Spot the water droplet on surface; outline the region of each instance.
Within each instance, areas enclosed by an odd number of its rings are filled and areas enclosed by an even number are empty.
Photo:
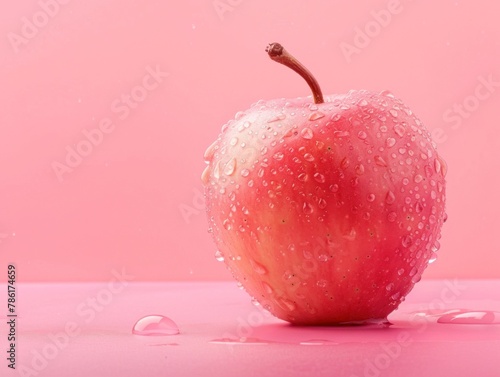
[[[220,250],[216,250],[215,255],[215,259],[220,262],[223,262],[224,260],[224,255]]]
[[[396,139],[392,138],[387,138],[386,140],[386,144],[389,148],[394,146],[396,143]]]
[[[366,99],[361,99],[358,103],[357,102],[358,106],[363,107],[368,105],[368,101],[367,103]]]
[[[229,143],[231,146],[235,146],[238,142],[238,138],[237,137],[233,137],[233,139],[232,137]]]
[[[293,311],[296,309],[296,305],[290,300],[284,298],[279,300],[278,299],[278,304],[289,311]]]
[[[231,230],[232,228],[232,226],[229,220],[227,219],[226,218],[223,222],[223,225],[226,230]]]
[[[207,184],[209,180],[210,174],[210,166],[206,166],[202,173],[201,178],[202,182],[205,184]]]
[[[132,333],[136,335],[152,336],[175,335],[180,333],[179,329],[177,325],[174,321],[167,317],[162,315],[148,315],[138,320],[133,327]]]
[[[393,117],[397,117],[398,116],[398,112],[394,109],[390,109],[389,111],[390,113]]]
[[[336,193],[334,192],[338,192],[339,188],[338,184],[334,184],[329,186],[330,191]]]
[[[412,237],[409,235],[408,235],[402,238],[402,245],[405,247],[409,247],[412,243]],[[410,276],[414,276],[411,273],[410,271]]]
[[[275,160],[279,161],[283,159],[284,155],[282,152],[278,152],[274,154],[273,157]]]
[[[324,200],[326,199],[320,198],[318,202],[318,206],[321,210],[322,209],[326,208],[327,204],[328,203]]]
[[[324,117],[325,115],[325,114],[319,111],[314,111],[316,112],[311,113],[308,119],[311,121],[313,121]]]
[[[309,153],[305,153],[307,154],[304,154],[304,159],[309,162],[315,161],[313,160],[315,159],[313,155]]]
[[[350,135],[349,131],[334,131],[334,136],[339,137],[348,137]]]
[[[307,346],[318,346],[331,345],[335,345],[340,344],[329,340],[323,339],[309,339],[311,340],[302,341],[298,344],[300,345]]]
[[[360,175],[364,174],[365,169],[363,165],[364,164],[360,164],[356,166],[355,169],[356,174]]]
[[[440,161],[436,158],[434,162],[434,166],[436,173],[440,173],[441,169],[441,165]]]
[[[236,164],[236,159],[232,158],[225,166],[223,171],[224,173],[224,174],[229,176],[233,174],[235,170]]]
[[[390,291],[394,288],[394,284],[393,283],[389,283],[386,287],[387,292],[388,291]]]
[[[236,345],[265,345],[271,343],[262,339],[254,338],[240,337],[242,338],[221,338],[210,340],[209,343],[217,344]]]
[[[396,212],[390,212],[387,216],[387,220],[390,222],[394,222],[396,220],[397,216]]]
[[[406,131],[404,127],[402,125],[398,124],[397,123],[394,127],[394,130],[396,134],[400,137],[402,137],[404,136]]]
[[[286,117],[286,115],[282,113],[280,114],[279,114],[273,117],[267,121],[267,123],[278,122],[276,121],[284,120]]]
[[[397,271],[397,272],[400,277],[404,272],[405,270],[402,268]]]
[[[319,183],[324,183],[325,181],[325,176],[319,173],[315,173],[313,177],[314,177],[315,181],[317,181]]]
[[[297,178],[300,181],[305,182],[307,180],[308,176],[306,173],[302,173],[298,175]]]
[[[423,179],[424,178],[420,175],[419,174],[415,175],[414,179],[415,183],[420,183]]]
[[[375,155],[374,158],[375,164],[379,166],[386,167],[387,165],[386,161],[380,156],[379,155]]]
[[[236,119],[234,120],[238,120],[240,119],[246,115],[246,113],[242,111],[240,111],[236,113],[234,118]]]
[[[376,198],[374,194],[372,193],[371,193],[367,195],[367,199],[369,202],[373,202],[375,199]]]
[[[448,313],[443,315],[438,318],[437,322],[443,324],[500,324],[500,312],[492,311],[483,311],[461,310],[457,312]]]
[[[204,155],[203,157],[206,162],[210,162],[213,158],[216,148],[218,141],[215,141],[205,150]]]
[[[303,212],[306,214],[312,214],[313,212],[313,208],[310,203],[305,202],[303,205]]]
[[[392,191],[388,191],[386,196],[386,200],[385,198],[387,204],[391,204],[394,203],[396,198],[394,193]]]
[[[309,128],[305,128],[301,130],[301,137],[305,139],[312,139],[313,135],[313,131]]]
[[[359,131],[357,136],[358,136],[359,139],[363,140],[367,138],[367,135],[365,131]]]
[[[247,169],[242,169],[241,174],[241,176],[246,177],[250,174],[250,171]]]
[[[264,266],[250,259],[250,262],[253,268],[256,273],[261,275],[265,275],[268,271]]]

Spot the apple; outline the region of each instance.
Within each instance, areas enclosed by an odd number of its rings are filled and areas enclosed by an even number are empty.
[[[309,71],[278,43],[272,43],[266,50],[272,59],[293,69],[305,79],[313,92],[312,96],[294,99],[260,100],[224,125],[218,138],[205,152],[206,167],[202,175],[209,227],[217,248],[217,259],[223,260],[234,276],[255,300],[277,317],[292,323],[313,325],[348,324],[382,321],[402,302],[427,267],[436,257],[442,225],[446,219],[445,206],[445,186],[446,164],[438,154],[429,133],[410,108],[388,91],[352,90],[345,94],[323,96],[317,82]]]

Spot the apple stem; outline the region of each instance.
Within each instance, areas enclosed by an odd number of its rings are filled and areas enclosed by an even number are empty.
[[[277,43],[272,43],[267,46],[266,51],[269,55],[272,60],[282,64],[290,68],[296,72],[304,78],[308,84],[313,94],[315,104],[325,103],[323,97],[319,84],[310,71],[289,53],[287,52],[281,44]]]

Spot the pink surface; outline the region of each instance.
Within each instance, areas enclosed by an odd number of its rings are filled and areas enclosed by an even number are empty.
[[[230,0],[213,1],[99,0],[79,1],[31,0],[7,3],[0,15],[0,172],[0,233],[1,263],[16,262],[22,281],[106,281],[112,268],[126,267],[137,281],[231,279],[222,264],[213,262],[214,247],[206,229],[200,181],[204,151],[228,119],[260,98],[308,96],[310,90],[299,77],[270,61],[263,50],[270,41],[280,41],[312,70],[327,94],[346,92],[350,89],[391,90],[406,102],[436,135],[440,153],[449,164],[447,204],[449,219],[444,228],[439,261],[428,269],[423,277],[500,277],[497,232],[499,220],[498,176],[500,157],[498,130],[500,65],[500,29],[498,4],[490,0],[464,1],[438,1],[380,0],[367,2]]]
[[[423,317],[415,314],[455,308],[500,311],[500,280],[428,280],[419,284],[397,311],[388,317],[394,325],[389,328],[365,327],[295,327],[271,317],[259,307],[253,306],[245,293],[229,282],[211,283],[130,283],[115,279],[106,284],[87,283],[59,284],[18,284],[17,371],[12,371],[1,364],[2,376],[122,376],[289,376],[428,376],[499,376],[500,325],[464,325],[438,324],[435,317]],[[174,320],[180,328],[180,334],[168,336],[132,336],[132,328],[138,319],[149,314],[163,314]],[[220,339],[246,337],[250,344],[221,344]],[[6,347],[3,334],[0,344],[3,352]]]

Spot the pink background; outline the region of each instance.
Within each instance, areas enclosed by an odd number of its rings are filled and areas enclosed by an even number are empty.
[[[500,278],[500,254],[498,239],[500,199],[497,174],[500,168],[499,116],[500,84],[484,87],[483,81],[500,82],[500,10],[491,0],[461,1],[307,1],[221,0],[218,14],[212,0],[166,1],[144,0],[90,0],[84,1],[26,0],[5,5],[0,15],[0,268],[14,262],[21,281],[109,281],[113,269],[124,269],[137,280],[208,280],[231,279],[223,264],[214,261],[214,247],[209,236],[201,198],[202,154],[228,119],[259,99],[309,95],[307,85],[296,75],[269,60],[263,49],[270,42],[279,41],[313,71],[325,93],[340,93],[351,89],[390,90],[407,102],[438,138],[438,150],[449,165],[447,206],[449,218],[444,227],[439,258],[426,272],[423,278]],[[65,163],[67,148],[84,148],[84,130],[94,131],[108,119],[112,122],[92,149],[67,172],[57,176],[53,163]],[[391,20],[373,21],[389,9],[393,10]],[[464,104],[466,112],[451,116],[455,104]],[[340,48],[349,44],[358,49],[348,57]],[[371,34],[368,40],[355,39],[359,29]],[[122,95],[131,93],[136,102],[122,103]],[[146,67],[163,72],[154,80]],[[25,19],[35,23],[35,29],[26,25]]]

